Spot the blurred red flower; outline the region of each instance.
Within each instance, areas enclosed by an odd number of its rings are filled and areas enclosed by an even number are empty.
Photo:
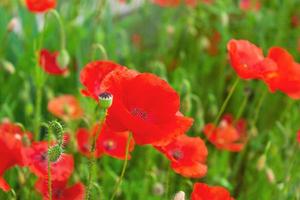
[[[84,95],[92,97],[97,100],[100,93],[104,92],[106,91],[101,91],[100,87],[104,78],[110,73],[115,70],[123,69],[124,67],[111,61],[96,61],[88,63],[85,67],[84,67],[80,73],[80,80],[82,84],[87,88],[81,91]]]
[[[191,195],[191,200],[234,200],[234,198],[230,196],[230,194],[225,188],[218,186],[209,186],[203,183],[195,183],[194,186],[193,191]]]
[[[54,52],[52,53],[50,52],[46,49],[42,49],[40,52],[39,63],[42,69],[47,73],[51,75],[67,75],[69,71],[68,70],[67,66],[59,66],[57,59],[59,52]]]
[[[53,181],[51,182],[52,190],[52,200],[83,200],[84,198],[85,189],[84,185],[80,182],[77,183],[72,186],[68,187],[67,184],[67,180],[62,180],[64,181]],[[35,188],[42,194],[43,198],[43,200],[49,200],[48,180],[39,178],[35,184]]]
[[[277,68],[276,64],[269,58],[265,58],[261,49],[257,47],[253,44],[248,41],[244,40],[237,40],[233,39],[228,42],[227,47],[230,59],[231,64],[234,69],[241,79],[264,79],[272,74]]]
[[[222,149],[230,151],[235,152],[241,151],[244,147],[246,142],[247,137],[246,134],[246,121],[243,119],[239,119],[239,120],[235,122],[230,114],[226,114],[222,119],[218,127],[211,123],[207,124],[204,128],[204,132],[210,142],[215,145],[218,149]]]
[[[300,64],[295,62],[292,56],[285,49],[278,47],[272,47],[269,51],[268,58],[273,60],[277,65],[277,70],[271,74],[273,76],[269,76],[265,81],[269,88],[272,92],[279,90],[286,94],[290,97],[294,99],[299,99],[300,97]]]
[[[300,142],[300,129],[297,133],[297,140],[299,144]]]
[[[200,178],[206,175],[207,171],[206,160],[208,151],[202,139],[198,137],[190,137],[182,134],[165,146],[159,147],[155,147],[160,151],[167,156],[167,157],[171,162],[171,166],[175,172],[185,177]]]
[[[33,173],[40,178],[47,178],[48,174],[47,154],[48,150],[48,143],[46,142],[34,142],[31,147],[25,149],[27,164],[32,173]],[[51,163],[51,179],[60,181],[67,180],[70,176],[72,173],[74,169],[74,160],[72,156],[67,154],[63,153],[57,161]]]
[[[250,10],[256,11],[260,9],[261,5],[259,0],[240,0],[240,4],[239,6],[241,10],[249,11]]]
[[[177,136],[185,133],[189,129],[193,122],[193,119],[183,116],[179,111],[180,102],[179,95],[170,86],[167,82],[152,74],[145,73],[139,74],[136,73],[131,70],[118,70],[107,76],[103,89],[113,94],[114,98],[113,105],[108,109],[107,123],[113,130],[124,131],[128,130],[132,131],[135,142],[141,145],[147,144],[160,145],[165,144]]]
[[[49,112],[50,112],[57,117],[58,117],[64,120],[77,119],[81,118],[83,115],[83,110],[80,106],[80,104],[76,98],[77,97],[75,97],[71,95],[62,95],[60,96],[50,100],[48,103],[48,108]]]
[[[26,135],[30,135],[25,132],[23,132],[21,128],[16,124],[11,123],[7,120],[8,121],[3,121],[0,125],[0,161],[1,159],[0,166],[0,188],[5,191],[9,191],[10,187],[2,177],[6,170],[16,165],[23,166],[25,165],[24,154],[23,147],[24,149],[23,141],[22,141],[25,136]]]
[[[129,132],[118,132],[112,131],[105,123],[101,129],[102,130],[99,130],[99,126],[99,124],[94,126],[92,131],[90,133],[87,129],[81,128],[77,131],[77,142],[79,150],[81,153],[87,156],[90,156],[91,144],[91,139],[92,135],[95,136],[98,132],[98,131],[101,131],[97,140],[96,145],[96,156],[98,157],[104,154],[111,156],[118,159],[125,159],[126,151],[126,145],[128,140]],[[129,148],[129,152],[133,151],[134,147],[134,142],[135,141],[131,140]],[[130,158],[130,154],[128,158],[129,160]]]
[[[214,3],[212,2],[215,0],[153,0],[153,3],[158,5],[162,7],[175,7],[181,5],[179,4],[183,2],[187,5],[193,7],[197,5],[198,3],[202,2],[208,4]]]
[[[56,0],[25,0],[25,2],[27,6],[28,10],[34,13],[46,12],[47,11],[51,9],[54,9],[56,6]]]

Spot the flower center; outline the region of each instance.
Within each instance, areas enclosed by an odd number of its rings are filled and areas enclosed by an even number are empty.
[[[131,113],[132,115],[142,119],[143,120],[147,120],[148,116],[147,112],[144,111],[138,108],[133,108],[131,111]]]
[[[183,152],[179,150],[174,150],[174,152],[173,150],[171,154],[173,158],[177,161],[181,159],[182,157],[183,159]]]
[[[108,140],[104,141],[104,145],[103,143],[105,149],[108,151],[110,151],[116,148],[116,143],[114,141],[110,140]]]

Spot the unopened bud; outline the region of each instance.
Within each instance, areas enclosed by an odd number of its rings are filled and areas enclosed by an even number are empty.
[[[66,49],[62,49],[64,50],[61,50],[57,58],[57,60],[58,64],[62,67],[64,67],[68,66],[69,62],[70,62],[70,58],[69,54]]]
[[[4,68],[3,69],[11,74],[14,74],[15,73],[15,69],[14,65],[10,62],[6,60],[1,60],[0,66],[1,65],[0,67]]]
[[[275,181],[275,176],[273,170],[271,168],[267,168],[266,170],[266,174],[268,179],[270,183],[275,183],[276,179]]]
[[[100,94],[98,98],[99,98],[99,103],[101,108],[107,109],[112,105],[113,101],[113,95],[111,93],[107,92],[104,92]]]
[[[180,192],[176,193],[173,200],[185,200],[185,193],[182,191],[178,191]]]
[[[163,184],[159,183],[155,183],[153,187],[153,191],[154,195],[158,196],[162,196],[164,193],[164,188]]]
[[[260,156],[257,162],[257,170],[260,171],[264,169],[266,164],[266,155],[264,154]]]
[[[7,31],[9,32],[13,32],[18,23],[18,20],[15,16],[14,18],[12,18],[9,22],[7,26]]]

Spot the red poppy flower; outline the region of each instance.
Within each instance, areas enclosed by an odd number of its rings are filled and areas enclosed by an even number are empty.
[[[271,76],[268,76],[268,77],[265,81],[269,88],[272,92],[279,90],[286,94],[290,97],[294,99],[299,99],[300,97],[300,64],[296,63],[293,58],[285,49],[278,47],[272,47],[269,51],[268,58],[271,59],[277,64],[277,68],[278,68],[275,73],[274,71]]]
[[[56,6],[56,0],[27,0],[25,1],[27,6],[28,10],[34,13],[46,12],[47,11],[51,9],[54,9]]]
[[[82,117],[83,113],[83,111],[81,107],[80,108],[80,104],[74,96],[70,95],[64,95],[57,97],[49,101],[48,106],[48,110],[54,115],[60,118],[65,120],[74,119],[78,119]]]
[[[104,154],[106,154],[119,159],[125,159],[126,149],[126,145],[128,140],[129,132],[118,132],[112,131],[105,123],[102,128],[96,143],[96,156],[98,157]],[[81,153],[87,156],[90,156],[91,144],[91,135],[95,136],[99,130],[99,125],[95,126],[94,125],[92,132],[90,132],[86,129],[81,128],[77,132],[77,142],[79,150]],[[132,139],[129,148],[129,152],[133,151],[134,147],[134,142]],[[129,154],[129,158],[130,160],[130,156]]]
[[[300,129],[297,133],[297,140],[299,144],[300,142]]]
[[[245,40],[235,40],[233,39],[228,42],[227,47],[229,53],[230,61],[232,66],[239,76],[243,79],[264,79],[272,74],[277,68],[276,64],[269,58],[265,58],[261,49],[257,47],[253,44]]]
[[[194,186],[193,191],[191,195],[191,200],[234,200],[234,198],[230,196],[230,194],[225,188],[218,186],[209,186],[203,183],[195,183]]]
[[[116,132],[112,130],[105,124],[104,124],[97,140],[96,146],[97,152],[99,155],[104,154],[106,154],[119,159],[125,159],[126,155],[126,146],[128,141],[129,133],[128,131],[120,132]],[[129,152],[133,151],[134,147],[134,143],[133,138],[130,142],[129,148]],[[93,131],[95,135],[99,130],[99,126],[95,126]],[[128,158],[129,160],[130,158],[130,154]]]
[[[10,189],[9,185],[6,182],[2,177],[6,170],[16,165],[22,166],[25,165],[23,148],[24,148],[22,141],[23,137],[26,133],[23,132],[20,127],[15,124],[8,122],[10,121],[5,121],[0,124],[0,161],[1,159],[0,166],[0,188],[5,191],[9,191]]]
[[[239,4],[241,10],[249,11],[250,10],[256,11],[260,9],[261,5],[259,1],[260,0],[241,0],[240,2],[240,6]]]
[[[59,66],[58,61],[57,63],[57,58],[59,54],[58,52],[51,53],[46,49],[42,49],[40,52],[39,64],[45,72],[51,75],[66,75],[68,74],[68,70],[67,66]]]
[[[231,115],[228,114],[223,117],[218,127],[211,123],[206,125],[204,128],[204,132],[210,142],[215,145],[218,149],[222,149],[230,151],[235,152],[241,151],[243,149],[246,142],[246,121],[243,119],[238,120],[235,124]]]
[[[179,5],[181,1],[182,0],[153,0],[153,3],[158,5],[162,7],[174,7]]]
[[[204,142],[201,138],[197,137],[189,137],[185,135],[181,135],[172,141],[168,145],[161,147],[155,147],[160,151],[166,155],[171,162],[171,166],[175,172],[180,174],[183,176],[187,177],[200,178],[206,175],[207,171],[207,167],[205,163],[208,152]]]
[[[101,91],[100,87],[104,78],[110,73],[115,70],[124,69],[122,68],[125,68],[118,64],[114,63],[110,61],[95,61],[88,64],[84,67],[80,73],[80,80],[82,84],[87,88],[81,91],[84,95],[92,97],[97,100],[100,93],[104,92],[106,91]]]
[[[145,144],[162,145],[167,143],[175,137],[185,133],[190,127],[193,121],[191,118],[185,117],[179,112],[179,108],[180,102],[178,94],[171,88],[167,82],[152,74],[145,73],[141,74],[137,74],[131,70],[118,70],[113,72],[105,78],[102,89],[113,94],[114,98],[113,105],[108,109],[107,123],[113,130],[124,131],[128,130],[132,131],[135,142],[141,145]]]
[[[85,188],[83,184],[80,182],[77,183],[72,186],[68,187],[67,184],[67,180],[63,180],[65,181],[52,181],[51,185],[52,187],[52,200],[80,200],[84,199]],[[40,179],[42,178],[38,179],[35,185],[35,188],[42,194],[43,198],[43,200],[47,200],[49,199],[48,180],[46,179]]]
[[[26,149],[26,157],[28,166],[32,173],[41,178],[47,178],[48,174],[47,153],[48,147],[48,143],[46,142],[35,142],[37,143],[33,143],[31,147]],[[52,162],[51,165],[51,179],[60,181],[68,179],[72,173],[74,169],[74,161],[72,156],[67,154],[63,153],[60,158],[56,162]]]

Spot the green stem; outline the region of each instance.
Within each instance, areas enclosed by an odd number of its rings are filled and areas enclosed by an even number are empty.
[[[237,113],[236,117],[236,121],[240,118],[243,113],[244,110],[248,102],[249,97],[250,96],[246,95]]]
[[[225,109],[228,104],[229,101],[235,90],[237,85],[238,85],[240,79],[239,78],[238,76],[234,83],[229,92],[226,98],[221,107],[221,109],[220,109],[218,114],[214,122],[215,126],[217,124]]]
[[[61,17],[60,17],[59,13],[55,10],[51,10],[50,12],[49,10],[49,14],[53,14],[53,17],[54,15],[59,25],[60,33],[61,50],[64,50],[66,47],[66,38],[64,28]]]
[[[41,116],[41,111],[42,95],[42,87],[41,89],[40,84],[37,84],[36,89],[36,96],[35,113],[35,118],[34,123],[35,129],[34,127],[35,133],[34,131],[35,137],[35,141],[38,141],[39,139],[40,126]]]
[[[110,199],[110,200],[114,200],[115,197],[118,191],[119,186],[120,187],[123,177],[124,177],[128,162],[129,150],[130,144],[132,137],[132,133],[130,133],[127,141],[126,147],[126,151],[124,163],[123,165],[121,174],[114,188],[113,194],[112,195]]]
[[[100,121],[99,128],[100,129],[96,130],[96,134],[95,137],[93,137],[92,141],[91,152],[89,166],[89,174],[88,181],[85,198],[87,200],[89,200],[91,195],[91,191],[93,178],[93,173],[96,161],[96,142],[98,137],[101,132],[102,128],[102,125],[105,120],[107,114],[107,110],[106,110],[104,115],[102,119]]]
[[[48,151],[47,162],[48,178],[48,188],[49,200],[52,200],[52,189],[51,174],[51,165],[49,153],[49,149],[51,144],[50,145],[51,141],[51,131],[52,133],[51,127],[50,129],[48,125]]]
[[[107,60],[108,58],[107,53],[104,47],[102,46],[104,45],[98,44],[94,44],[93,47],[94,51],[93,56],[93,60],[95,58],[95,54],[97,49],[101,52],[102,58],[103,60]]]

